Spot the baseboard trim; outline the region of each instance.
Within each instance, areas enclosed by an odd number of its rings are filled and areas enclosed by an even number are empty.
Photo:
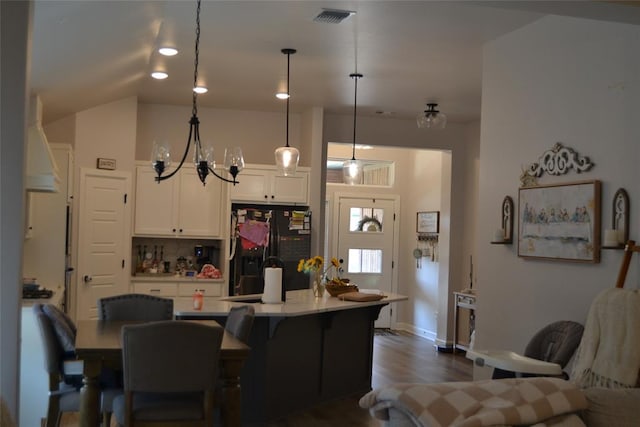
[[[396,328],[412,334],[419,337],[430,340],[431,341],[436,342],[436,333],[425,329],[414,327],[416,326],[406,323],[398,322],[396,324]]]

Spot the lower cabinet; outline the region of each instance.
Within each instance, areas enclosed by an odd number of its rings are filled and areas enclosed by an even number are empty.
[[[160,282],[143,281],[139,282],[133,281],[133,292],[154,295],[166,298],[173,298],[175,303],[179,300],[191,301],[196,290],[202,291],[204,295],[204,303],[217,299],[223,295],[223,291],[224,281],[215,282],[211,281],[199,281],[187,280],[189,281],[176,282],[172,281]]]

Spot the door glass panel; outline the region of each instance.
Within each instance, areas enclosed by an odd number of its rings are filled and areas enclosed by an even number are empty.
[[[353,249],[349,249],[348,273],[382,273],[382,250],[378,249]]]
[[[383,221],[384,209],[372,208],[350,207],[350,225],[349,230],[353,232],[381,232],[383,227]]]

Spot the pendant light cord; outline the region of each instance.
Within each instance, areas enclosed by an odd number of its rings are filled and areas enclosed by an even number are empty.
[[[357,112],[357,86],[359,77],[360,78],[364,76],[358,73],[350,74],[350,77],[355,79],[354,103],[353,114],[353,139],[352,156],[352,160],[356,161],[355,157],[356,141],[356,134]]]
[[[197,86],[198,78],[199,52],[200,30],[200,20],[201,0],[197,0],[196,26],[195,52],[194,67],[194,77],[193,86],[194,90]],[[197,92],[193,91],[192,106],[192,114],[194,117],[197,116]]]
[[[289,147],[289,112],[290,92],[289,88],[290,80],[290,57],[291,53],[289,50],[287,53],[287,86],[286,91],[287,89],[286,112],[286,147]]]

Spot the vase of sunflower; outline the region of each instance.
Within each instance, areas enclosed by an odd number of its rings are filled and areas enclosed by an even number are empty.
[[[312,288],[314,296],[318,298],[323,296],[325,288],[324,281],[328,273],[332,270],[339,271],[340,262],[336,258],[332,258],[330,265],[324,268],[324,258],[321,256],[315,256],[308,259],[300,259],[298,266],[297,271],[313,275],[313,279]]]

